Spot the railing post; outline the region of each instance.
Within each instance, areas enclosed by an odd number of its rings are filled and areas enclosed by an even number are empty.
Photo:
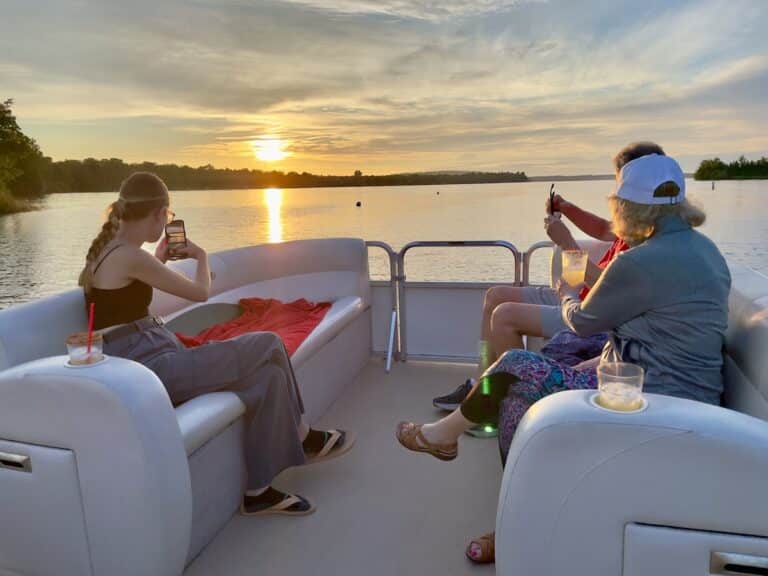
[[[389,332],[385,372],[390,372],[393,357],[398,360],[400,356],[400,352],[399,337],[396,343],[394,337],[395,329],[398,324],[398,273],[398,254],[393,250],[389,244],[379,241],[366,241],[366,247],[377,247],[383,249],[387,254],[390,267],[390,281],[392,305],[392,311]]]
[[[530,263],[533,253],[541,249],[550,248],[554,247],[554,243],[550,241],[541,241],[534,244],[528,248],[523,255],[523,261],[522,284],[524,286],[528,286],[530,282]]]

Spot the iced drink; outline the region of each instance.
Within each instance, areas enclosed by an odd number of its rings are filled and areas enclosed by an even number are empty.
[[[587,263],[588,259],[588,252],[579,250],[567,250],[562,252],[562,278],[570,286],[575,287],[584,283]]]
[[[76,333],[69,336],[66,341],[70,365],[86,365],[95,363],[103,359],[103,342],[101,333],[95,331],[92,335],[90,353],[88,351],[88,332]]]
[[[634,411],[643,407],[642,390],[644,375],[642,367],[628,363],[601,363],[597,369],[599,394],[595,400],[603,407],[611,410],[622,411]]]

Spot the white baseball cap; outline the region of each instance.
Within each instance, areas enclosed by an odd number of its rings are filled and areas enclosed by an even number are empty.
[[[672,157],[656,154],[651,154],[634,159],[623,166],[618,175],[615,196],[635,203],[649,205],[668,205],[680,203],[685,198],[685,179],[683,171],[679,165]],[[670,186],[661,186],[669,182]]]

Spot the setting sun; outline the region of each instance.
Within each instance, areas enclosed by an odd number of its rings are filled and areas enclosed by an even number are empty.
[[[266,162],[273,162],[285,159],[285,158],[291,154],[285,150],[287,143],[283,140],[271,138],[271,139],[254,140],[251,143],[255,156],[260,160]]]

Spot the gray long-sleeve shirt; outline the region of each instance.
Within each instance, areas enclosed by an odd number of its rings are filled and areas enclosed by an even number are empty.
[[[625,361],[641,365],[645,371],[645,391],[693,399],[718,404],[723,389],[722,376],[722,350],[728,315],[728,297],[731,279],[725,260],[713,242],[693,229],[678,216],[667,216],[658,221],[655,234],[644,243],[618,255],[603,273],[584,301],[568,298],[563,302],[562,315],[566,324],[578,334],[585,336],[604,331],[611,331],[602,355],[603,361]]]

